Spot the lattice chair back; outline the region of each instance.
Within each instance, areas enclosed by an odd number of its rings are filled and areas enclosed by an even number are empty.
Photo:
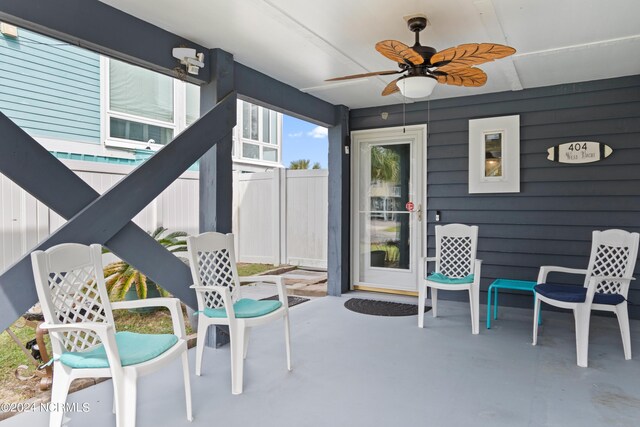
[[[200,286],[223,286],[229,288],[233,301],[236,302],[239,289],[239,284],[235,257],[233,233],[225,234],[213,232],[209,232],[187,238],[188,251],[191,268],[193,283]],[[204,301],[206,308],[219,308],[224,307],[221,293],[207,293]]]
[[[478,227],[461,224],[450,224],[435,227],[436,241],[436,271],[450,278],[463,278],[474,273],[474,261],[476,258],[476,252],[478,236]]]
[[[587,287],[591,276],[625,277],[632,277],[637,259],[639,240],[639,234],[617,229],[602,231],[593,231],[591,255],[584,286]],[[623,282],[604,280],[597,284],[596,288],[596,292],[607,294],[622,294],[626,299],[629,287],[629,282]]]
[[[112,313],[104,280],[102,261],[102,247],[97,244],[89,246],[73,243],[56,245],[46,251],[35,251],[32,255],[35,284],[45,321],[52,324],[69,324],[81,322],[93,322],[114,324]],[[51,332],[53,352],[58,355],[66,351],[84,351],[92,348],[101,342],[96,333],[89,331],[74,331],[70,332]]]

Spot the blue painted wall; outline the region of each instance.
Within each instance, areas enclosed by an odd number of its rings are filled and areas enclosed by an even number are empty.
[[[14,39],[0,34],[0,110],[33,137],[45,137],[78,142],[100,143],[100,63],[98,54],[19,28],[18,38]]]

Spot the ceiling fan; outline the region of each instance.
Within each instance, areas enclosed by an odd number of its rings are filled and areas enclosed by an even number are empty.
[[[346,80],[381,75],[404,74],[389,83],[382,92],[382,97],[398,92],[409,98],[420,98],[429,96],[437,83],[470,87],[476,87],[483,86],[487,80],[487,76],[485,72],[473,66],[511,55],[517,52],[514,48],[500,44],[486,43],[471,43],[449,48],[438,52],[433,47],[420,45],[419,34],[427,25],[427,18],[423,15],[419,15],[408,18],[407,22],[409,30],[415,33],[415,44],[410,47],[397,40],[386,40],[378,42],[375,47],[377,51],[386,57],[398,63],[399,70],[380,71],[339,77],[326,80],[331,81]]]

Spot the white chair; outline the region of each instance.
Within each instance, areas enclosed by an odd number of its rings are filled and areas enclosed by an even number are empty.
[[[200,376],[207,331],[210,325],[228,325],[230,335],[232,394],[241,394],[243,390],[243,363],[247,355],[248,343],[251,328],[279,319],[284,319],[287,368],[291,371],[290,336],[287,295],[282,278],[278,276],[254,276],[238,277],[234,251],[234,238],[232,234],[209,232],[187,238],[189,258],[194,285],[190,286],[197,292],[198,310],[198,323],[196,361],[196,375]],[[279,300],[266,300],[240,299],[242,282],[262,282],[276,284]]]
[[[472,330],[473,334],[479,334],[479,298],[481,267],[482,260],[476,259],[476,252],[478,237],[478,227],[459,224],[449,224],[435,227],[436,245],[436,257],[425,257],[425,275],[428,270],[428,262],[435,262],[435,271],[419,283],[419,304],[418,324],[419,328],[424,328],[424,310],[428,287],[431,288],[432,311],[433,317],[437,317],[437,297],[439,289],[453,291],[469,291]]]
[[[51,402],[57,410],[50,412],[50,427],[57,427],[61,425],[64,413],[60,410],[64,405],[71,382],[77,378],[111,377],[113,381],[116,422],[117,427],[133,427],[136,422],[136,383],[139,376],[163,369],[176,358],[181,357],[183,370],[186,401],[187,419],[192,421],[191,397],[185,328],[180,302],[174,298],[153,298],[144,300],[110,303],[105,285],[101,255],[101,246],[96,244],[89,246],[70,243],[55,246],[45,251],[35,251],[31,255],[36,287],[45,320],[41,327],[49,331],[54,358],[54,372],[51,397]],[[111,309],[123,309],[162,306],[168,308],[171,314],[174,334],[141,334],[129,332],[116,332]],[[172,389],[159,392],[176,392]]]
[[[541,301],[557,307],[573,310],[575,322],[576,338],[577,366],[588,367],[588,347],[590,318],[591,310],[609,311],[616,314],[621,330],[625,360],[631,360],[631,346],[628,311],[626,300],[638,253],[639,234],[615,229],[603,231],[593,231],[592,246],[589,264],[587,270],[550,266],[542,266],[539,271],[538,282],[536,286],[533,338],[533,345],[537,344],[539,310]],[[584,285],[574,285],[547,283],[547,277],[550,272],[556,272],[585,275]]]

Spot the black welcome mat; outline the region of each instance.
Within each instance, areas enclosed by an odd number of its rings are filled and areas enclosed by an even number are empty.
[[[308,301],[311,300],[308,298],[299,297],[293,296],[288,296],[288,307],[292,307]],[[278,295],[274,295],[266,298],[262,298],[261,300],[279,300],[279,299]]]
[[[418,306],[413,304],[400,303],[396,302],[366,299],[356,298],[351,298],[344,303],[345,308],[358,313],[379,316],[413,316],[418,314]],[[432,307],[425,307],[425,312],[429,311]]]

